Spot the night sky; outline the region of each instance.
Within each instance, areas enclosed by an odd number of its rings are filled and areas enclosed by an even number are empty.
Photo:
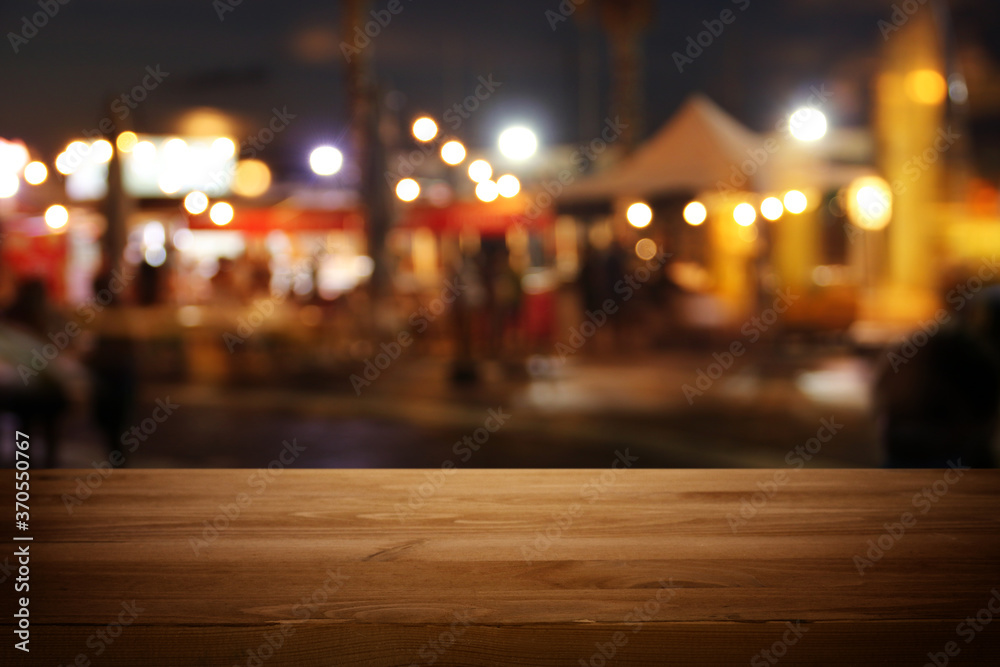
[[[21,31],[22,17],[39,11],[37,0],[9,0],[0,5],[0,21],[5,37],[0,53],[0,137],[22,138],[48,158],[103,117],[103,104],[141,82],[148,65],[170,74],[133,113],[134,127],[140,131],[171,132],[179,111],[198,106],[216,107],[238,115],[251,130],[262,126],[277,107],[297,116],[269,149],[269,162],[302,165],[309,149],[323,139],[344,144],[347,113],[341,3],[328,1],[260,2],[245,0],[220,17],[218,7],[227,0],[71,0],[15,54],[8,33]],[[475,90],[478,76],[491,76],[502,85],[461,128],[460,136],[472,146],[492,142],[500,128],[518,119],[536,128],[545,144],[588,140],[608,112],[608,49],[604,34],[579,19],[587,5],[553,30],[545,10],[558,11],[559,0],[518,0],[491,3],[401,0],[403,8],[371,43],[379,86],[388,109],[398,115],[401,126],[421,112],[441,118],[445,110]],[[657,128],[692,91],[703,90],[749,126],[763,131],[808,95],[809,85],[837,86],[838,107],[831,110],[831,122],[841,125],[864,124],[870,104],[870,85],[882,39],[876,21],[891,14],[891,3],[859,0],[714,0],[706,2],[658,2],[644,40],[645,133]],[[975,118],[988,135],[1000,111],[995,72],[1000,71],[1000,10],[995,2],[952,2],[958,59],[990,85],[969,88]],[[737,17],[693,63],[679,73],[671,55],[728,7]],[[389,0],[374,0],[372,9],[383,9]]]

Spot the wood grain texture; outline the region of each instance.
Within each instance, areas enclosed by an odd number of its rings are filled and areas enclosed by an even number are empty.
[[[32,473],[31,574],[32,652],[28,661],[6,639],[1,651],[17,664],[71,665],[81,654],[94,665],[725,665],[772,664],[760,652],[774,648],[776,664],[923,664],[953,641],[961,651],[948,664],[1000,664],[1000,614],[967,642],[970,627],[958,625],[987,607],[1000,585],[1000,471],[966,471],[947,480],[944,471],[792,470],[769,499],[761,489],[776,478],[773,470],[607,470],[596,470],[354,470],[288,470],[268,476],[252,470],[117,470],[80,503],[67,503],[89,471],[36,471]],[[880,538],[891,547],[859,575],[856,562]],[[12,585],[4,582],[3,635],[11,637]],[[898,522],[905,511],[916,521],[890,541],[884,525]],[[13,473],[2,471],[4,507],[12,508]],[[731,527],[743,508],[745,523]]]

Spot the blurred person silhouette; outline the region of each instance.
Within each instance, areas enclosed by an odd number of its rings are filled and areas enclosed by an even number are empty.
[[[978,468],[996,466],[993,446],[997,431],[1000,400],[1000,363],[991,349],[972,331],[961,323],[949,324],[933,334],[926,336],[926,345],[917,344],[923,337],[916,332],[888,352],[879,370],[875,385],[875,407],[879,433],[887,467],[901,468],[947,467],[951,463]]]
[[[125,454],[121,440],[134,409],[138,382],[137,359],[135,345],[125,325],[127,316],[120,309],[122,294],[117,292],[99,315],[93,326],[95,331],[93,345],[85,360],[91,375],[92,389],[92,415],[110,452],[119,451],[125,461]],[[114,277],[110,271],[106,270],[98,273],[94,280],[94,293],[99,294],[113,284]]]
[[[13,303],[4,313],[3,321],[0,325],[0,363],[3,369],[0,375],[0,411],[13,414],[18,424],[17,428],[30,436],[38,432],[44,441],[45,467],[56,467],[61,421],[70,404],[69,395],[69,382],[62,369],[67,360],[58,356],[70,340],[49,302],[46,286],[40,278],[30,278],[18,286]],[[57,349],[57,357],[53,357],[46,353],[46,349]]]

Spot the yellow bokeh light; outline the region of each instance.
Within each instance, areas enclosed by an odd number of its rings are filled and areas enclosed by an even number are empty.
[[[409,178],[400,180],[395,189],[395,192],[398,198],[403,201],[408,202],[415,200],[420,195],[420,186],[416,180]]]
[[[693,226],[697,226],[703,223],[707,218],[707,209],[700,201],[692,201],[686,205],[683,211],[683,217],[686,222]]]
[[[769,221],[773,221],[778,219],[782,216],[784,209],[781,201],[776,197],[768,197],[763,200],[760,206],[760,210],[763,217]]]
[[[252,159],[238,161],[231,187],[236,194],[247,197],[257,197],[266,192],[271,183],[271,171],[264,162]]]
[[[635,252],[638,257],[643,260],[649,260],[656,256],[657,252],[657,247],[655,242],[648,238],[643,238],[638,241],[635,246]]]
[[[499,195],[497,183],[487,179],[479,182],[475,189],[475,194],[481,201],[490,202],[496,199]]]
[[[441,149],[441,156],[443,161],[450,165],[456,165],[462,162],[466,156],[466,151],[464,147],[459,141],[452,140],[445,143]]]
[[[52,205],[44,212],[44,219],[47,226],[52,229],[60,229],[67,224],[69,217],[68,211],[64,206],[58,205]]]
[[[219,226],[223,226],[228,224],[234,219],[234,210],[232,206],[225,202],[218,202],[211,207],[209,215],[210,218],[213,223]]]
[[[434,120],[428,117],[420,117],[414,121],[412,128],[413,136],[420,141],[427,142],[433,139],[438,134],[438,127]]]
[[[125,131],[118,135],[116,139],[116,145],[119,151],[123,153],[130,153],[138,142],[138,137],[133,131]]]
[[[470,179],[477,183],[490,178],[493,170],[490,164],[484,160],[476,160],[469,165],[468,172]]]
[[[497,181],[497,188],[500,195],[506,198],[508,198],[516,196],[520,190],[520,184],[517,178],[509,173],[500,177]]]
[[[26,165],[23,172],[25,181],[32,185],[38,185],[42,183],[47,179],[48,173],[48,169],[44,163],[38,161],[34,161]]]
[[[209,200],[206,194],[199,191],[194,191],[187,194],[184,200],[184,207],[190,214],[197,215],[203,213],[208,207]]]
[[[652,211],[647,204],[641,202],[637,202],[630,205],[626,212],[626,218],[633,227],[639,228],[643,228],[649,225],[653,216]]]
[[[806,196],[803,192],[796,190],[792,190],[785,193],[783,200],[784,208],[794,214],[800,214],[808,207],[808,200]]]
[[[752,205],[744,202],[736,206],[733,212],[733,217],[737,224],[744,227],[753,224],[756,219],[756,211]]]
[[[882,229],[888,225],[892,216],[892,194],[889,184],[882,178],[872,176],[859,178],[852,182],[848,189],[846,200],[849,219],[857,226],[863,229],[873,231]]]
[[[905,77],[904,86],[907,93],[911,99],[921,104],[934,105],[941,103],[947,94],[947,85],[943,76],[937,71],[930,69],[921,69],[909,72]]]

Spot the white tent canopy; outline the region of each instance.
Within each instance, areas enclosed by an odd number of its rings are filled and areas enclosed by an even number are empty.
[[[703,94],[697,93],[687,99],[678,112],[632,154],[613,167],[568,187],[559,201],[570,203],[612,200],[622,198],[648,198],[675,192],[719,191],[723,186],[736,190],[760,191],[783,187],[825,187],[842,185],[845,179],[870,171],[866,168],[836,167],[793,139],[779,135],[767,136],[754,133],[729,115]]]

